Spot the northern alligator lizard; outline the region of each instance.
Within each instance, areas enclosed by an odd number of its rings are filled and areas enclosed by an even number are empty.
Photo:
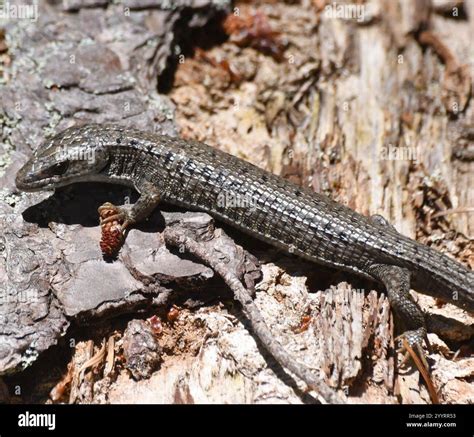
[[[410,286],[419,291],[452,303],[470,312],[474,312],[474,272],[453,259],[429,247],[423,245],[399,233],[380,216],[366,217],[320,194],[304,189],[238,158],[199,142],[165,136],[112,125],[91,124],[67,129],[44,143],[18,173],[16,183],[19,189],[29,191],[52,189],[73,183],[94,181],[123,184],[135,188],[140,194],[139,200],[130,208],[121,208],[128,225],[146,218],[161,200],[187,208],[205,211],[219,219],[253,236],[314,262],[349,271],[384,284],[392,307],[402,319],[406,329],[404,336],[411,345],[421,345],[426,336],[423,312],[409,294]]]

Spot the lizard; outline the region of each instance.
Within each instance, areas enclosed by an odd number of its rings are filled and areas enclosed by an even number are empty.
[[[312,262],[349,272],[382,284],[386,290],[390,306],[404,325],[404,330],[399,338],[422,355],[423,344],[429,345],[424,313],[409,292],[411,288],[453,304],[469,312],[474,312],[474,272],[452,258],[401,234],[381,215],[365,216],[321,194],[299,186],[234,156],[200,142],[132,129],[117,125],[86,124],[69,128],[44,142],[18,172],[16,178],[17,188],[24,191],[50,190],[78,182],[97,182],[121,184],[136,189],[140,196],[134,205],[112,206],[116,211],[103,222],[119,221],[122,231],[147,218],[161,201],[190,209],[203,211],[228,224],[254,237]],[[243,200],[238,208],[226,199]]]

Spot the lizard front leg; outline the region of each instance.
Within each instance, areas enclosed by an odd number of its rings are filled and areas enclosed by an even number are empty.
[[[146,182],[140,187],[140,196],[136,203],[130,205],[116,206],[109,202],[104,203],[98,209],[102,231],[102,236],[100,244],[103,253],[107,256],[112,256],[116,254],[122,245],[127,231],[133,225],[147,218],[157,206],[161,198],[160,193],[156,186],[150,183]]]

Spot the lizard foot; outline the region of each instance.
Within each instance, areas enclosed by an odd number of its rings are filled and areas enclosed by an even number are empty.
[[[432,378],[429,365],[426,359],[426,356],[422,346],[423,342],[426,342],[428,349],[431,350],[431,347],[427,337],[425,328],[419,328],[419,329],[408,331],[396,338],[397,340],[401,340],[402,346],[397,352],[405,352],[405,356],[401,364],[402,367],[407,362],[410,355],[416,367],[419,371],[425,382],[431,399],[433,404],[439,404],[438,390],[437,389]]]
[[[108,223],[115,222],[119,223],[124,233],[128,227],[133,224],[135,220],[133,218],[130,209],[125,206],[116,206],[109,202],[106,202],[98,208],[100,219],[100,224],[103,225]]]
[[[421,361],[423,365],[426,369],[429,369],[429,365],[426,359],[426,355],[423,349],[423,345],[425,342],[430,351],[431,347],[427,337],[426,329],[424,327],[420,327],[420,328],[412,330],[407,331],[400,335],[395,340],[401,346],[397,349],[397,353],[401,353],[405,355],[400,365],[402,366],[406,365],[411,355],[408,346],[415,353]]]
[[[98,208],[101,230],[102,234],[100,244],[101,250],[104,255],[108,257],[112,257],[116,255],[122,246],[125,238],[125,234],[130,225],[135,222],[134,221],[131,216],[130,210],[125,207],[118,207],[108,202],[106,202]]]

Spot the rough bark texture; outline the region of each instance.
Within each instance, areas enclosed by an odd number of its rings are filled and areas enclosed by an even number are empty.
[[[191,1],[168,2],[132,1],[114,4],[105,0],[79,1],[41,2],[38,21],[9,20],[0,34],[0,298],[0,375],[0,400],[45,402],[50,388],[53,402],[297,403],[317,401],[304,383],[279,366],[256,339],[224,284],[216,279],[212,270],[178,251],[170,252],[162,241],[163,222],[158,213],[147,224],[131,232],[118,260],[108,263],[100,257],[97,207],[107,200],[119,204],[135,196],[126,190],[89,184],[50,194],[23,195],[15,190],[13,176],[32,151],[47,135],[79,122],[114,122],[204,141],[332,197],[364,214],[382,213],[401,232],[448,253],[473,268],[474,194],[472,70],[464,65],[473,62],[474,2],[379,0],[367,2],[360,15],[352,18],[325,0],[276,2],[236,2],[232,15],[229,2]],[[254,300],[278,343],[331,387],[344,390],[350,402],[397,403],[430,402],[417,370],[398,368],[393,337],[394,326],[386,296],[371,284],[307,264],[231,231],[230,235],[260,260],[263,278],[256,286]],[[473,317],[449,305],[440,306],[428,296],[416,295],[429,319],[433,376],[443,402],[466,403],[474,399]],[[235,272],[255,278],[256,261],[238,246],[219,247]],[[190,213],[188,225],[213,226],[208,216]],[[141,362],[134,352],[143,347],[153,351],[149,362]],[[168,224],[183,215],[164,214]],[[143,325],[143,337],[134,334]]]

